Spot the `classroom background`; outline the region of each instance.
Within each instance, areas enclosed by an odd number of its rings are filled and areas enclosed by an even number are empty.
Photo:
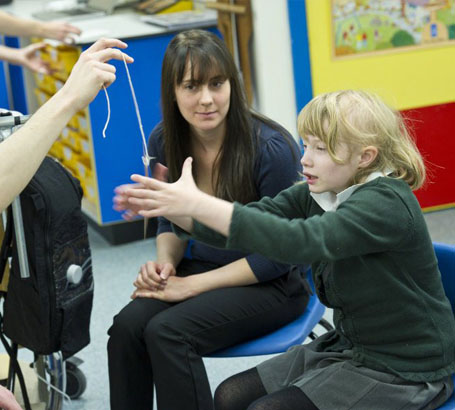
[[[146,136],[160,119],[160,68],[165,48],[175,32],[190,27],[200,27],[219,33],[229,42],[242,72],[251,104],[258,111],[281,123],[297,138],[296,121],[298,112],[314,95],[339,89],[362,88],[376,92],[404,114],[412,128],[418,145],[428,165],[430,182],[416,193],[434,241],[455,244],[455,85],[452,64],[455,60],[455,0],[255,0],[217,1],[218,5],[236,5],[242,9],[211,8],[201,0],[168,2],[169,6],[151,15],[157,2],[113,2],[113,13],[84,19],[67,18],[84,31],[71,46],[51,41],[42,55],[57,71],[51,75],[37,75],[4,63],[0,64],[0,107],[31,114],[62,86],[80,53],[101,36],[117,37],[129,43],[128,53],[136,59],[130,70]],[[104,140],[102,133],[108,113],[106,97],[102,92],[86,110],[77,114],[65,128],[49,153],[61,161],[81,182],[84,189],[83,209],[88,221],[95,282],[95,294],[91,325],[91,344],[76,355],[84,361],[79,367],[87,378],[87,388],[78,400],[63,405],[69,409],[109,409],[106,348],[107,332],[113,317],[129,300],[138,266],[156,256],[152,221],[148,239],[143,239],[143,221],[125,223],[112,208],[113,187],[128,181],[131,173],[143,173],[141,136],[128,80],[123,63],[116,62],[118,80],[109,89],[111,119]],[[224,379],[263,360],[263,356],[237,359],[206,359],[212,389]],[[49,9],[49,2],[38,0],[15,0],[1,9],[26,18]],[[40,39],[2,37],[3,44],[18,47]],[[164,16],[160,25],[144,21],[143,16]],[[176,18],[182,12],[199,13],[198,17]],[[29,352],[22,351],[19,358],[24,361],[31,360]],[[332,313],[327,309],[325,316],[330,322]]]

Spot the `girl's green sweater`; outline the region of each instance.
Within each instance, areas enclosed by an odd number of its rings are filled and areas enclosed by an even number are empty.
[[[259,253],[280,262],[296,264],[311,263],[318,296],[325,305],[333,309],[337,336],[325,349],[334,351],[353,348],[355,360],[373,369],[394,373],[410,381],[436,381],[455,372],[455,322],[453,312],[444,292],[431,240],[419,205],[413,193],[404,181],[386,177],[380,177],[362,185],[334,211],[324,212],[312,197],[306,184],[298,184],[282,192],[274,198],[266,198],[246,206],[235,204],[228,239],[195,222],[193,237],[219,247]]]

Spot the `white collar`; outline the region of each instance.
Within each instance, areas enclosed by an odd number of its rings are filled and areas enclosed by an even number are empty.
[[[337,194],[333,192],[313,193],[311,192],[310,194],[313,198],[324,211],[336,211],[339,205],[348,199],[352,194],[356,190],[361,186],[366,183],[371,181],[379,177],[383,177],[393,172],[394,171],[390,171],[384,172],[377,171],[370,173],[363,183],[353,185],[347,188],[341,192]]]

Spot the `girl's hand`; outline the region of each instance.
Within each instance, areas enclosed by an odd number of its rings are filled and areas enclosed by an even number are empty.
[[[131,297],[133,300],[137,297],[143,297],[152,298],[168,302],[179,302],[195,296],[197,294],[191,287],[191,280],[192,276],[184,277],[171,276],[167,278],[167,283],[163,289],[152,290],[144,288],[139,288],[134,291]]]
[[[138,214],[141,209],[141,207],[130,204],[128,200],[130,196],[126,193],[130,190],[139,189],[145,189],[144,185],[140,184],[125,184],[119,186],[115,188],[114,192],[115,194],[113,198],[113,209],[119,212],[122,212],[122,218],[129,221],[135,218]]]
[[[141,209],[140,207],[129,203],[128,200],[129,196],[127,194],[128,189],[145,189],[146,187],[142,184],[125,184],[119,186],[115,188],[114,192],[113,203],[114,201],[113,209],[117,211],[122,212],[122,218],[129,221],[135,218],[138,214]],[[159,163],[156,163],[153,172],[153,177],[158,180],[165,182],[167,181],[168,168],[163,165]]]
[[[191,216],[198,205],[198,200],[203,193],[198,189],[192,175],[192,158],[188,157],[184,162],[180,179],[174,183],[168,183],[138,175],[132,175],[131,179],[144,187],[143,189],[138,188],[128,189],[123,193],[128,197],[128,202],[131,208],[136,210],[139,215],[146,217],[151,217],[164,216],[168,217],[177,216]]]

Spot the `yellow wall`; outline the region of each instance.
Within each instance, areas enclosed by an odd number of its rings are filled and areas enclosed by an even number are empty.
[[[397,109],[404,109],[441,104],[455,101],[455,44],[431,48],[410,49],[380,54],[372,54],[355,57],[349,57],[333,60],[332,52],[331,0],[306,0],[308,31],[309,36],[313,91],[315,95],[325,92],[349,88],[361,88],[370,90],[378,93]]]

